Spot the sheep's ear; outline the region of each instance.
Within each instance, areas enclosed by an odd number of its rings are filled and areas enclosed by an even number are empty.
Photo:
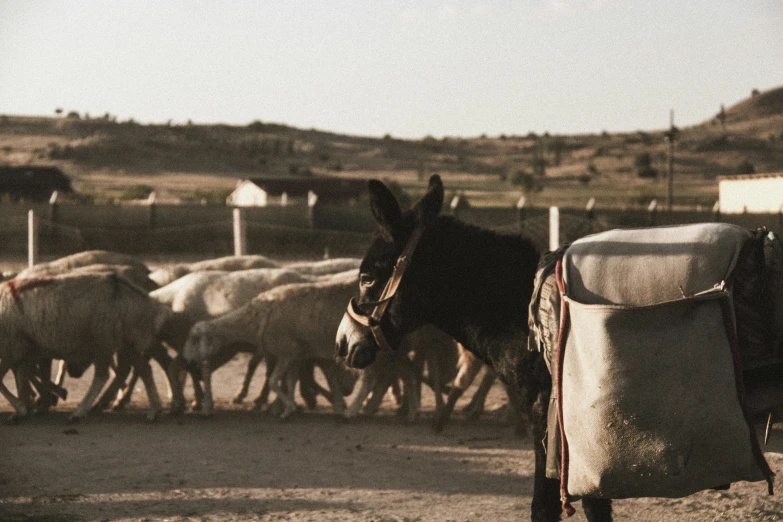
[[[426,226],[433,222],[439,214],[442,207],[444,196],[444,190],[441,178],[437,175],[433,175],[430,179],[427,191],[424,195],[413,207],[419,221],[422,225]]]
[[[385,239],[391,241],[401,222],[401,210],[399,204],[394,196],[388,188],[382,182],[375,180],[369,180],[368,185],[370,200],[370,205],[373,215],[380,226]]]

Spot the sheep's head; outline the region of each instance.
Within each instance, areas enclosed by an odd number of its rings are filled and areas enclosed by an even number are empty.
[[[183,348],[183,356],[187,361],[199,363],[205,361],[220,350],[222,345],[219,336],[214,335],[206,321],[202,321],[195,324],[191,329],[187,339]]]

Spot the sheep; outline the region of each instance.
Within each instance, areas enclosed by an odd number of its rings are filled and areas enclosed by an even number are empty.
[[[232,272],[222,271],[205,271],[189,274],[149,294],[152,298],[169,305],[174,313],[161,330],[160,335],[162,341],[176,352],[181,353],[191,327],[198,321],[210,319],[232,311],[246,303],[263,291],[285,284],[311,281],[311,279],[291,270],[280,268],[260,268]],[[180,378],[173,376],[180,374],[180,363],[176,363],[168,369],[172,374],[172,402],[171,409],[173,413],[182,413],[185,408],[185,401]],[[194,369],[191,373],[193,378],[196,404],[200,403],[202,395],[198,377],[199,372]],[[254,347],[246,348],[238,347],[240,351],[253,351]],[[250,365],[248,381],[256,366]],[[130,396],[121,398],[118,406],[122,406],[122,399],[128,400]]]
[[[363,405],[365,414],[372,415],[377,411],[387,391],[390,387],[399,394],[397,383],[400,378],[403,382],[404,392],[397,403],[405,401],[406,405],[400,408],[400,414],[405,413],[407,422],[413,422],[419,414],[419,403],[418,386],[413,366],[408,356],[407,350],[403,348],[392,354],[384,351],[377,354],[377,360],[369,367],[360,372],[359,383],[359,389],[344,413],[345,418],[349,419],[357,416]]]
[[[342,272],[358,269],[361,263],[361,259],[353,258],[336,258],[310,262],[298,262],[287,265],[286,268],[294,270],[303,275],[310,276],[325,276]]]
[[[41,271],[54,275],[59,271],[70,274],[89,273],[114,273],[122,276],[146,291],[158,288],[156,284],[149,278],[149,271],[146,266],[138,262],[132,265],[122,265],[101,263],[70,267],[79,263],[101,258],[108,259],[108,254],[113,254],[116,261],[127,261],[132,258],[119,254],[108,253],[101,251],[99,256],[95,250],[89,255],[70,256],[50,265]],[[36,411],[45,412],[49,407],[57,404],[65,373],[65,363],[61,360],[55,384],[51,387],[51,361],[41,360],[38,364],[38,376],[40,380],[36,388],[40,388],[40,384],[49,389],[49,393],[43,393],[39,390],[39,398],[36,404]],[[104,405],[111,400],[124,383],[130,368],[125,373],[116,371],[111,383],[98,401],[96,405]],[[28,272],[17,277],[23,279],[31,276],[32,272]]]
[[[134,267],[134,273],[146,275],[150,274],[148,267],[136,257],[119,253],[101,250],[90,250],[71,255],[49,262],[38,264],[23,270],[16,275],[15,279],[24,279],[37,277],[61,275],[77,268],[98,264],[127,266]]]
[[[485,371],[481,381],[469,404],[463,410],[468,419],[477,419],[484,410],[484,403],[489,392],[497,377],[494,371],[461,345],[458,345],[459,351],[459,359],[457,365],[458,370],[444,408],[436,414],[434,426],[436,432],[441,432],[447,425],[456,403],[473,382],[483,367]],[[515,433],[519,436],[525,436],[527,432],[527,424],[521,415],[523,398],[510,387],[503,383],[509,402],[505,410],[510,422],[515,422]]]
[[[84,398],[68,419],[75,421],[85,417],[107,380],[114,355],[134,362],[145,384],[152,409],[151,419],[162,410],[149,365],[145,358],[155,339],[157,333],[171,313],[170,308],[153,300],[142,290],[124,278],[115,274],[82,274],[9,281],[0,285],[0,335],[5,341],[0,347],[0,391],[12,405],[20,417],[26,415],[29,398],[29,372],[34,362],[41,358],[66,360],[69,375],[79,378],[91,364],[95,367],[94,378]],[[14,397],[2,383],[2,377],[12,368],[17,376],[18,397]]]
[[[143,269],[136,265],[125,265],[98,263],[74,268],[67,272],[72,274],[83,273],[113,272],[127,279],[140,288],[148,292],[160,288],[149,276],[150,273],[148,269]]]
[[[154,291],[150,295],[157,300],[169,304],[175,312],[183,312],[195,321],[215,317],[231,311],[248,302],[261,292],[285,284],[311,281],[311,279],[295,271],[284,268],[260,268],[238,271],[203,271],[189,274],[166,286]]]
[[[260,294],[247,304],[235,311],[215,319],[196,323],[191,330],[183,351],[184,358],[202,365],[205,388],[205,396],[202,413],[212,413],[213,403],[211,394],[210,373],[216,367],[209,362],[232,354],[232,344],[239,342],[257,344],[259,352],[275,358],[275,366],[268,380],[270,387],[283,402],[285,406],[280,418],[287,418],[297,409],[290,389],[285,390],[282,382],[288,371],[295,363],[308,359],[333,362],[333,340],[344,311],[345,303],[354,295],[358,280],[355,270],[350,276],[343,274],[325,281],[282,286]],[[337,414],[342,414],[346,405],[341,392],[341,384],[328,364],[324,372],[332,392],[332,404]]]
[[[165,286],[178,279],[188,274],[197,272],[208,271],[229,271],[246,270],[256,268],[280,268],[280,264],[264,256],[256,255],[248,255],[244,256],[230,256],[202,261],[188,264],[184,263],[172,265],[155,270],[149,277],[160,286]]]
[[[427,382],[435,393],[436,409],[437,414],[444,408],[442,389],[454,378],[457,356],[457,342],[434,326],[427,325],[404,337],[397,352],[398,356],[391,361],[386,361],[388,367],[382,362],[377,362],[362,373],[360,389],[345,412],[345,417],[350,418],[357,415],[365,400],[372,391],[372,395],[365,407],[365,413],[371,414],[375,412],[387,390],[399,378],[403,380],[405,403],[402,411],[407,414],[407,419],[410,423],[416,418],[421,394],[421,382]],[[426,380],[422,375],[426,362],[428,375]],[[412,362],[409,358],[410,353],[414,357]]]

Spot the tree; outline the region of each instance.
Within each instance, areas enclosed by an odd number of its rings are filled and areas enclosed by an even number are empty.
[[[726,116],[725,108],[723,104],[721,104],[720,111],[717,116],[717,118],[721,125],[723,131],[725,132],[725,128]]]
[[[738,165],[735,169],[735,174],[743,175],[750,174],[755,174],[756,170],[754,164],[746,158],[745,160]]]
[[[640,178],[656,178],[658,174],[658,171],[652,167],[652,158],[649,152],[643,152],[645,153],[638,154],[635,159],[636,175]]]

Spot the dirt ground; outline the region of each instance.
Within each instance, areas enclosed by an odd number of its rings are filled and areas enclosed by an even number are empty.
[[[180,418],[165,416],[152,424],[145,420],[146,396],[139,385],[130,410],[92,415],[77,425],[66,424],[66,414],[73,409],[89,383],[90,375],[66,382],[70,399],[48,415],[34,415],[18,423],[0,422],[0,521],[67,522],[101,520],[140,521],[482,521],[528,520],[534,459],[530,439],[514,438],[513,428],[502,423],[500,413],[486,413],[477,421],[466,421],[457,414],[443,435],[431,432],[432,395],[425,391],[422,416],[410,425],[395,415],[393,398],[387,397],[379,414],[350,421],[335,417],[326,401],[285,421],[249,409],[252,401],[236,406],[229,402],[241,381],[246,359],[240,356],[213,375],[218,413],[206,420],[192,413]],[[764,483],[741,483],[724,492],[707,491],[681,499],[648,499],[615,501],[616,521],[783,521],[781,494],[767,496]],[[783,472],[783,429],[775,429],[766,455],[775,472]],[[487,402],[488,410],[497,410],[505,402],[501,388],[494,387]],[[7,418],[11,406],[0,398],[0,415]],[[260,389],[261,367],[249,399]],[[586,520],[578,504],[574,522]]]

